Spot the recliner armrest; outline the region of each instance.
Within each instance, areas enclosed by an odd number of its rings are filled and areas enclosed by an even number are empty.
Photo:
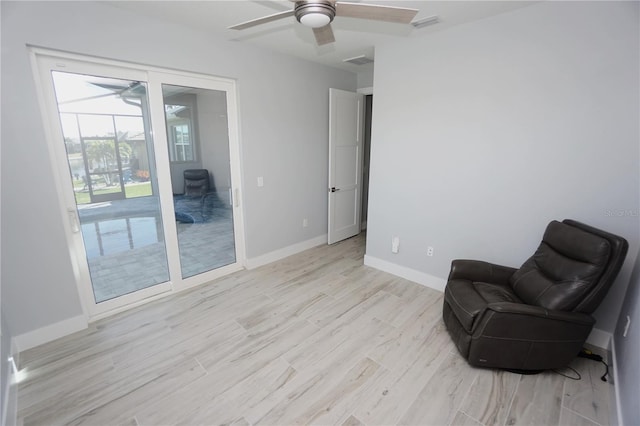
[[[592,316],[582,313],[553,310],[549,310],[545,308],[531,305],[522,304],[507,302],[499,302],[488,304],[486,309],[501,313],[519,314],[560,321],[568,322],[576,324],[593,325],[595,321]]]
[[[461,279],[500,284],[504,284],[508,283],[509,279],[517,269],[513,268],[481,261],[473,260],[458,259],[452,261],[451,269],[448,280]]]

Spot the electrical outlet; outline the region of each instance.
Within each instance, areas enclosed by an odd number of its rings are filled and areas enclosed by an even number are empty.
[[[434,248],[432,247],[428,247],[427,250],[427,256],[432,257],[434,254]]]
[[[306,218],[304,218],[302,222],[302,226],[306,228],[308,225],[308,219]]]
[[[264,185],[264,180],[262,176],[261,177],[257,177],[257,186],[259,187],[263,187]]]
[[[393,237],[392,240],[392,245],[391,249],[392,253],[396,253],[396,255],[399,251],[399,237]]]
[[[627,338],[628,331],[630,327],[631,323],[631,318],[628,314],[626,317],[626,322],[623,333],[623,337]]]

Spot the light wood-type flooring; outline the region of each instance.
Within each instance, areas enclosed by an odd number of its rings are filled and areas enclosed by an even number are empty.
[[[254,270],[242,271],[200,287],[156,301],[92,324],[89,329],[22,353],[19,360],[25,377],[19,387],[19,416],[25,425],[81,424],[88,425],[264,425],[395,425],[607,425],[609,421],[609,385],[599,380],[603,365],[579,358],[571,365],[583,375],[580,381],[570,380],[552,372],[526,376],[506,372],[472,368],[459,356],[441,320],[442,293],[363,265],[364,235],[330,246],[321,246]]]

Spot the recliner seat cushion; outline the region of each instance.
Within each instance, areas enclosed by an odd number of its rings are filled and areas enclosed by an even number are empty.
[[[516,294],[508,286],[497,284],[458,279],[449,281],[445,289],[445,299],[461,325],[467,332],[471,332],[477,319],[481,316],[489,303],[508,302],[522,303]]]
[[[510,280],[513,291],[524,303],[554,310],[572,311],[584,296],[595,286],[607,265],[611,254],[610,242],[604,238],[563,223],[553,221],[548,225],[540,245],[534,255],[525,262],[519,270],[514,273]]]

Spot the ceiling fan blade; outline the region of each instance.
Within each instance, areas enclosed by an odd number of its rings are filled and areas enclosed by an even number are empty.
[[[346,3],[336,2],[336,16],[347,17],[376,20],[397,23],[410,23],[418,12],[416,9],[412,9],[368,4]]]
[[[320,46],[331,43],[335,42],[334,34],[330,25],[326,25],[326,26],[318,28],[313,28],[313,30],[316,40],[318,46]]]
[[[227,28],[229,29],[241,30],[255,26],[270,22],[294,15],[294,10],[287,10],[289,11],[280,12],[260,18],[241,23]]]

